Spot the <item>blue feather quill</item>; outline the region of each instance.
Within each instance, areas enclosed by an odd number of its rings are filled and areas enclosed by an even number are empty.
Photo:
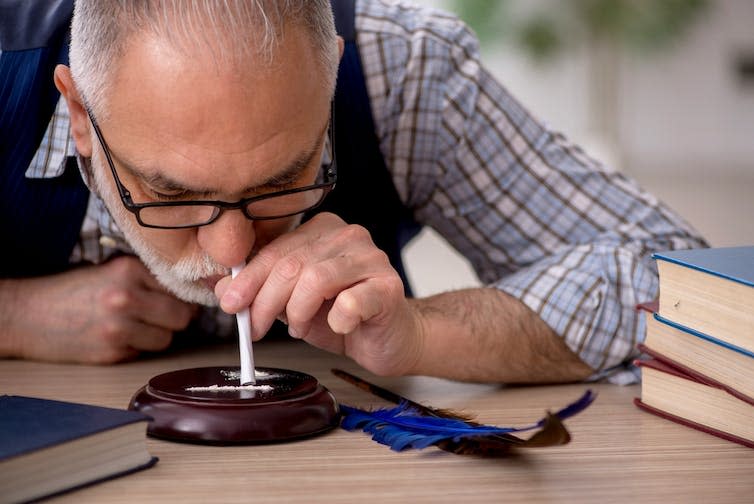
[[[550,428],[555,434],[550,433],[551,442],[532,442],[530,446],[543,446],[566,443],[571,438],[559,422],[582,411],[592,403],[596,396],[591,390],[587,390],[579,399],[553,414],[549,414],[544,418],[533,424],[521,427],[503,427],[483,425],[449,416],[440,416],[433,410],[424,407],[418,408],[416,403],[403,399],[397,407],[370,411],[366,411],[344,405],[340,406],[342,414],[341,426],[348,431],[360,429],[372,435],[372,439],[398,452],[408,448],[421,449],[431,446],[451,447],[450,451],[458,453],[480,453],[491,450],[497,453],[516,445],[525,446],[527,442],[509,434],[544,428]],[[474,448],[463,448],[464,442],[469,442]],[[532,439],[545,431],[541,430]]]

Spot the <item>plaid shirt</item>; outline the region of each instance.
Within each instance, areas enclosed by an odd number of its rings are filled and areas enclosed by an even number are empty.
[[[455,16],[398,0],[357,1],[357,37],[381,149],[399,194],[419,222],[432,227],[469,260],[482,282],[522,300],[565,340],[568,346],[596,371],[594,379],[605,377],[616,383],[631,383],[638,378],[630,362],[637,356],[636,345],[643,338],[646,324],[634,305],[657,297],[658,283],[654,262],[649,255],[654,251],[705,246],[704,242],[688,224],[631,180],[592,159],[557,132],[549,130],[529,114],[480,63],[476,38]],[[126,244],[100,201],[93,197],[72,261],[99,262]],[[67,133],[68,113],[61,101],[39,152],[29,171],[29,176],[51,176],[74,149]]]

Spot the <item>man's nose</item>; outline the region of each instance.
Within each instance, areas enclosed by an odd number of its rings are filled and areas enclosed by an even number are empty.
[[[256,239],[256,234],[253,221],[246,218],[241,211],[237,210],[226,211],[212,224],[198,228],[197,239],[200,247],[218,263],[229,268],[245,262],[253,247]]]

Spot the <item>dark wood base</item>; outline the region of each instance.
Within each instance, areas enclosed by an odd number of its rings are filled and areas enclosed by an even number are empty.
[[[207,367],[185,369],[161,374],[154,377],[134,395],[128,408],[142,412],[153,418],[146,432],[151,436],[176,441],[209,444],[240,444],[278,442],[320,434],[338,426],[339,410],[334,396],[313,377],[302,372],[273,368],[257,368],[257,387],[239,387],[239,367]]]

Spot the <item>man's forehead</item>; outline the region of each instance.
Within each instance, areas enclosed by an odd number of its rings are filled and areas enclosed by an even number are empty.
[[[190,54],[177,50],[173,44],[163,39],[140,38],[132,41],[115,64],[114,76],[108,89],[108,107],[112,113],[122,112],[127,117],[135,112],[155,120],[159,114],[175,121],[192,117],[200,124],[207,124],[207,120],[220,122],[224,120],[245,121],[264,126],[266,122],[277,120],[276,114],[286,115],[291,121],[303,113],[308,113],[308,103],[328,102],[331,91],[321,84],[323,70],[314,56],[310,44],[302,34],[289,33],[274,60],[254,59],[239,65],[222,64],[213,53],[202,51]],[[222,118],[223,112],[231,112],[228,117]]]
[[[172,130],[200,131],[210,125],[227,135],[235,124],[242,128],[274,131],[282,123],[291,124],[306,122],[308,118],[318,119],[329,102],[330,91],[318,84],[316,76],[321,70],[304,48],[289,35],[289,50],[272,66],[256,66],[250,63],[247,67],[218,66],[207,58],[195,58],[176,52],[172,46],[144,40],[129,45],[129,50],[122,55],[108,94],[108,109],[122,120],[136,123],[143,120],[155,125],[166,122]]]

